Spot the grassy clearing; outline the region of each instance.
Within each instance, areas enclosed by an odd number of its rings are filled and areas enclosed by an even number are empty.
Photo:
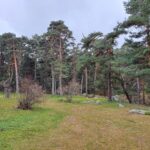
[[[49,95],[44,98],[46,99],[42,104],[36,105],[32,111],[24,111],[15,109],[16,104],[15,95],[9,100],[4,99],[2,95],[0,95],[0,150],[21,150],[19,149],[26,150],[102,150],[122,150],[126,149],[137,150],[150,150],[150,116],[146,116],[130,114],[128,112],[130,109],[135,108],[149,109],[148,107],[133,105],[125,104],[125,108],[119,108],[117,103],[111,103],[107,102],[104,98],[99,98],[95,99],[102,102],[102,105],[80,104],[84,101],[90,99],[83,97],[77,96],[73,98],[73,103],[66,103],[60,102],[61,99],[65,99],[65,97],[55,96],[51,96]]]
[[[16,110],[16,98],[15,94],[11,99],[5,99],[1,94],[0,101],[0,149],[12,149],[23,140],[28,139],[28,140],[40,135],[41,134],[45,134],[47,131],[55,129],[63,118],[65,117],[66,113],[64,112],[58,111],[52,108],[48,107],[43,103],[39,105],[35,106],[35,108],[31,111]]]

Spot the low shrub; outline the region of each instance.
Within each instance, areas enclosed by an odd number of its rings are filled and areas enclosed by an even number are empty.
[[[32,80],[26,78],[22,80],[20,84],[20,91],[21,95],[19,99],[18,108],[21,109],[25,110],[30,109],[32,109],[32,105],[36,103],[41,102],[41,97],[43,96],[43,92],[42,87]]]

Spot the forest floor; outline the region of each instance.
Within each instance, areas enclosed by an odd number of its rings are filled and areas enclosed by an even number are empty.
[[[18,110],[16,108],[16,96],[13,95],[10,99],[5,99],[1,93],[0,95],[0,150],[150,150],[150,116],[142,115],[130,114],[128,110],[135,108],[150,109],[147,107],[135,105],[123,104],[126,106],[123,108],[119,108],[118,104],[114,102],[108,102],[103,98],[97,98],[96,100],[101,102],[101,105],[89,104],[84,104],[81,102],[89,100],[88,98],[77,96],[73,98],[73,103],[66,103],[61,101],[65,97],[53,96],[46,96],[44,101],[39,104],[34,106],[33,110],[28,111]]]

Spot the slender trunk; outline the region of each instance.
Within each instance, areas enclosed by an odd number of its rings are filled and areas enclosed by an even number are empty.
[[[55,79],[54,86],[54,92],[56,95],[57,91],[57,81]]]
[[[112,98],[112,88],[111,75],[111,63],[109,66],[108,80],[108,98],[111,102]]]
[[[96,84],[97,76],[98,68],[99,64],[97,63],[96,62],[95,67],[94,80],[94,94],[96,91]]]
[[[143,80],[142,83],[142,103],[145,104],[146,104],[145,99],[145,85]]]
[[[147,45],[150,51],[150,21],[149,24],[146,28],[146,32],[147,36],[146,38],[147,42]],[[150,63],[150,52],[148,56],[147,55],[149,63]]]
[[[73,69],[72,73],[73,75],[72,79],[73,83],[76,83],[77,81],[77,67],[76,69],[77,58],[76,49],[74,48],[73,62]]]
[[[4,88],[5,97],[8,98],[10,98],[10,87],[8,88]]]
[[[7,98],[11,97],[10,96],[11,90],[11,84],[13,77],[13,71],[10,71],[9,76],[9,78],[5,81],[3,83],[4,91],[6,99]]]
[[[55,95],[55,77],[53,65],[51,67],[52,79],[52,95]]]
[[[150,49],[150,26],[149,24],[146,28],[147,34],[147,44]]]
[[[19,80],[18,67],[17,63],[16,54],[17,53],[13,52],[14,62],[15,69],[15,73],[16,85],[16,93],[19,93]]]
[[[36,71],[37,67],[36,60],[35,58],[35,62],[34,71],[34,78],[35,82],[37,78],[37,69]]]
[[[88,71],[86,66],[85,71],[85,93],[88,94]]]
[[[141,89],[140,86],[140,82],[139,78],[136,78],[137,86],[137,93],[139,105],[141,102],[141,98],[140,93]]]
[[[59,94],[62,95],[63,95],[62,82],[62,73],[60,71],[59,80]]]
[[[59,72],[60,70],[59,75],[59,94],[62,95],[63,95],[62,81],[62,66],[61,66],[63,61],[61,60],[63,60],[62,55],[62,50],[61,37],[60,39],[60,43],[59,54],[60,64],[60,68]]]
[[[81,82],[81,94],[82,96],[83,88],[83,78],[84,80],[83,75],[82,73]]]

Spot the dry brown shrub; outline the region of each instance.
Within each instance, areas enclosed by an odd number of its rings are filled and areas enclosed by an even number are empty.
[[[40,102],[41,102],[41,97],[43,96],[43,92],[42,87],[32,80],[30,79],[29,79],[26,78],[22,80],[20,84],[20,91],[21,95],[19,101],[18,108],[21,109],[25,110],[30,109],[31,109],[33,104]]]

